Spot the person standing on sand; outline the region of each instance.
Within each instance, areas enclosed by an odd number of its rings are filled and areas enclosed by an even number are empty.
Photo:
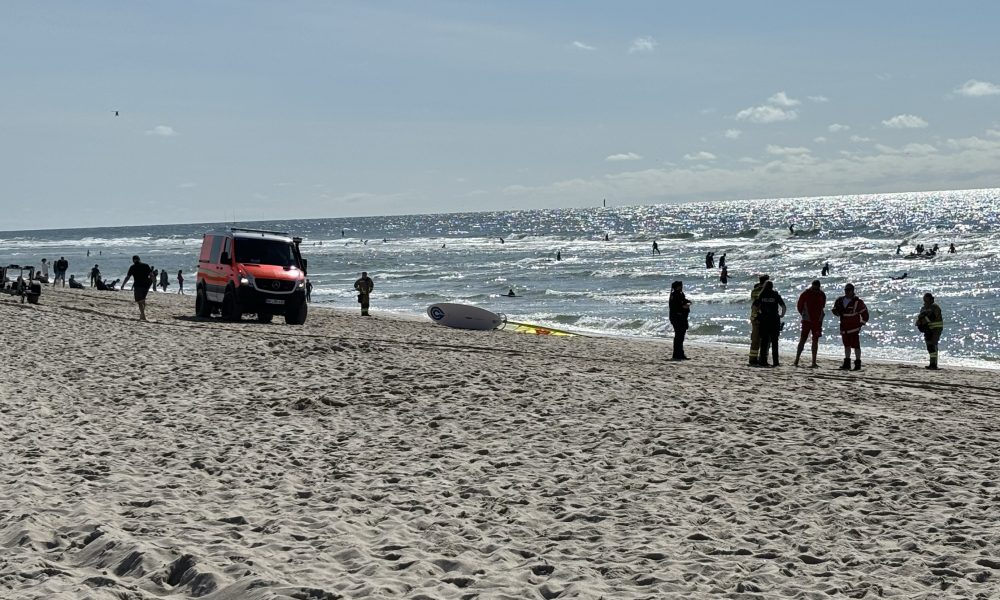
[[[749,366],[756,366],[759,358],[760,339],[759,320],[758,315],[751,308],[751,318],[750,318],[752,329],[749,356]],[[754,286],[751,292],[751,303],[756,301],[763,289],[764,284],[769,280],[769,275],[759,275],[759,283]]]
[[[165,293],[169,283],[167,271],[165,269],[159,272],[160,278],[159,282],[163,292]]]
[[[145,306],[146,298],[150,289],[155,283],[152,268],[141,261],[139,256],[135,255],[132,257],[133,263],[129,269],[126,277],[122,284],[120,289],[124,289],[124,285],[128,282],[130,278],[133,278],[133,288],[134,298],[139,307],[140,315],[140,321],[146,321],[145,310]]]
[[[101,273],[97,264],[96,263],[89,273],[90,277],[90,287],[96,287],[97,280],[101,277]]]
[[[180,295],[184,295],[183,286],[184,280],[182,270],[179,270],[177,274],[177,279],[179,288],[178,293]]]
[[[758,314],[760,323],[759,328],[761,343],[760,352],[757,363],[758,367],[768,367],[767,358],[769,346],[773,357],[771,366],[776,367],[780,366],[779,359],[778,339],[781,328],[781,323],[780,319],[784,317],[787,308],[782,298],[773,288],[773,282],[769,280],[764,283],[760,294],[752,305],[752,309]]]
[[[812,358],[811,368],[818,368],[817,358],[819,338],[822,337],[822,322],[825,315],[826,294],[821,290],[821,284],[820,280],[814,280],[811,285],[799,297],[797,303],[797,309],[801,316],[801,333],[794,364],[797,368],[806,342],[811,332],[812,336],[811,354]]]
[[[44,279],[43,282],[48,284],[49,266],[47,261],[44,257],[41,261],[41,274]]]
[[[354,288],[358,293],[358,301],[361,305],[361,316],[369,316],[369,304],[370,294],[374,288],[373,280],[369,278],[367,272],[362,272],[361,277],[354,284]]]
[[[850,356],[852,347],[855,353],[854,371],[861,371],[860,329],[870,320],[868,310],[864,302],[854,294],[854,285],[849,283],[844,286],[844,294],[835,301],[831,312],[840,318],[840,329],[845,352],[844,362],[840,368],[842,370],[851,370]]]
[[[57,282],[62,281],[62,286],[65,287],[66,283],[66,272],[68,269],[68,262],[63,256],[57,261],[54,264],[55,272],[52,284],[54,288]]]
[[[671,360],[677,361],[690,359],[686,355],[683,346],[685,335],[689,325],[688,318],[691,304],[686,298],[683,292],[683,285],[681,281],[674,281],[671,287],[672,290],[669,299],[669,319],[674,331],[673,351]]]
[[[933,370],[938,370],[938,343],[943,330],[943,318],[941,310],[931,293],[925,293],[923,297],[923,305],[917,318],[915,324],[924,336],[930,362],[926,369]]]

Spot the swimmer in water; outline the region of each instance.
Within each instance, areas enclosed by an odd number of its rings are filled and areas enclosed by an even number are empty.
[[[906,279],[908,276],[907,272],[904,272],[901,276],[897,277],[893,277],[890,279],[895,280],[899,280]]]
[[[791,225],[789,225],[789,230],[791,235],[794,235],[795,232],[793,226]]]
[[[561,261],[561,251],[557,251],[556,261]]]

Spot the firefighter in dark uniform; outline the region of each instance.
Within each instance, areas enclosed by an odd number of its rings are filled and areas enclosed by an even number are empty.
[[[926,293],[923,297],[923,304],[915,324],[923,334],[929,356],[930,363],[926,368],[932,370],[938,370],[938,344],[943,328],[943,319],[941,310],[931,293]]]
[[[759,321],[755,313],[751,311],[751,323],[752,327],[751,338],[751,342],[749,356],[749,365],[756,366],[758,361],[760,342]],[[759,277],[759,283],[752,288],[751,295],[751,302],[753,303],[761,293],[765,282],[769,280],[769,276],[765,274]]]
[[[757,363],[758,367],[768,367],[767,357],[769,347],[774,357],[771,366],[779,367],[779,359],[778,341],[781,327],[781,318],[785,317],[786,306],[781,296],[773,288],[773,282],[766,281],[761,292],[753,303],[752,308],[759,321],[759,333],[761,341],[760,352]]]
[[[361,306],[361,316],[370,316],[368,312],[370,295],[374,287],[373,279],[369,278],[367,272],[362,272],[361,277],[354,284],[354,288],[358,293],[358,301]]]

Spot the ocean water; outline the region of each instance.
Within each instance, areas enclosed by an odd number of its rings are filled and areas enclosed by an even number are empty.
[[[545,210],[244,222],[238,226],[284,231],[303,237],[315,305],[357,309],[352,283],[364,269],[375,279],[372,310],[421,316],[432,302],[464,302],[504,314],[509,318],[591,334],[656,338],[672,337],[666,311],[671,281],[682,280],[692,305],[690,341],[747,345],[750,289],[761,273],[769,274],[790,308],[781,340],[782,352],[793,352],[799,329],[793,304],[812,279],[821,278],[830,303],[850,281],[870,308],[871,322],[861,335],[864,357],[923,362],[927,358],[921,335],[912,324],[924,292],[934,292],[947,322],[941,344],[941,363],[1000,368],[1000,189],[964,191]],[[0,262],[38,265],[41,259],[68,258],[71,272],[83,281],[95,262],[108,279],[123,278],[133,254],[170,273],[171,291],[176,291],[176,271],[183,268],[189,293],[193,293],[201,234],[219,223],[0,232]],[[820,349],[824,355],[843,355],[835,320],[827,317]],[[729,285],[719,283],[719,269],[706,269],[704,257],[708,251],[727,255]],[[916,244],[942,247],[934,259],[907,259]],[[825,262],[833,269],[828,277],[819,277]],[[945,254],[950,242],[957,246],[957,254]],[[512,287],[521,298],[502,297]],[[663,254],[651,255],[654,239]],[[890,279],[907,272],[906,280]]]

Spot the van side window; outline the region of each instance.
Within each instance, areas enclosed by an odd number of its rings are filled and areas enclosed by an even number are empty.
[[[206,235],[204,238],[199,260],[200,263],[210,263],[211,252],[210,254],[214,236],[210,236]]]
[[[210,262],[216,265],[219,261],[222,249],[223,241],[226,239],[225,236],[214,236],[211,248]]]
[[[222,252],[230,256],[230,260],[233,255],[232,252],[233,239],[226,237]]]

